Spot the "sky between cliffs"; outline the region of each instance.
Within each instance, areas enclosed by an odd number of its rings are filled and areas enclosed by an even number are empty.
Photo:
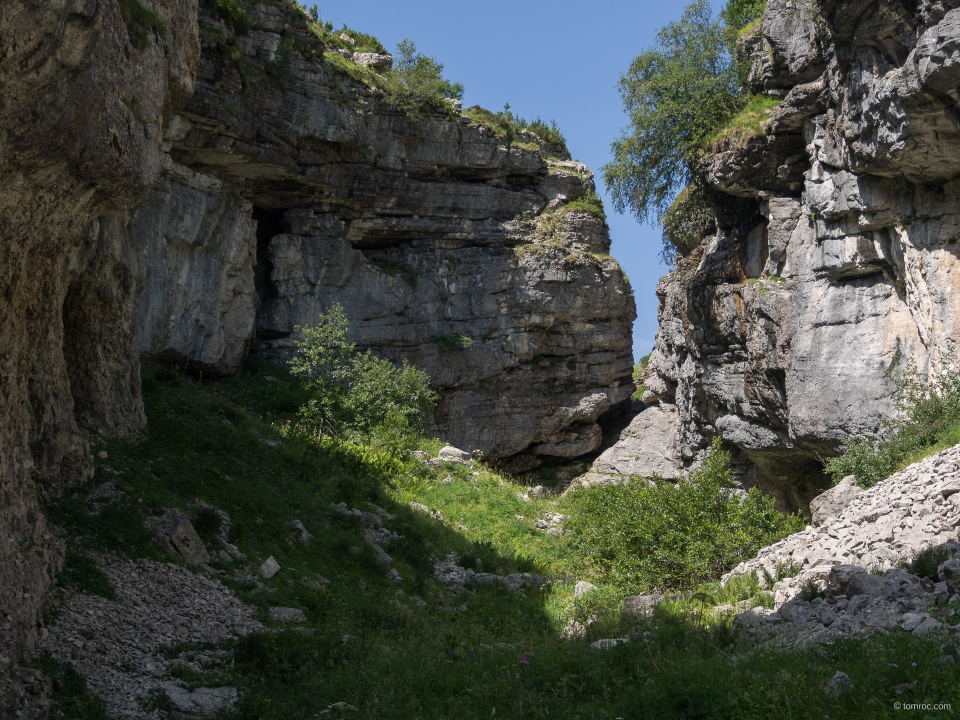
[[[512,112],[532,121],[538,115],[548,122],[554,118],[567,139],[572,156],[597,173],[597,188],[607,207],[614,256],[624,268],[634,287],[638,314],[634,330],[634,357],[638,359],[651,351],[657,326],[656,283],[668,269],[657,258],[661,246],[659,226],[639,225],[632,216],[614,214],[599,171],[610,159],[610,144],[627,122],[616,85],[634,57],[654,42],[657,29],[680,17],[686,3],[657,0],[601,0],[591,3],[569,0],[490,0],[477,6],[438,0],[420,0],[411,3],[392,0],[352,0],[341,5],[319,4],[320,17],[338,27],[344,25],[377,36],[390,51],[406,36],[415,42],[419,51],[444,63],[446,78],[465,85],[464,106],[478,104],[494,112],[510,102]],[[719,11],[721,2],[711,2]]]

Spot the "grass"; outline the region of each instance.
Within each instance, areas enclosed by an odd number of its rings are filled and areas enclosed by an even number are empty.
[[[567,203],[561,207],[560,211],[563,215],[572,212],[581,212],[589,214],[602,223],[607,222],[602,200],[594,192],[589,195]]]
[[[64,566],[57,576],[57,584],[62,587],[86,593],[100,596],[110,600],[116,600],[115,591],[107,577],[93,559],[84,553],[71,549],[67,549]]]
[[[771,604],[755,578],[703,585],[660,607],[654,618],[637,622],[618,617],[623,593],[606,584],[574,603],[572,582],[591,573],[563,535],[548,535],[531,524],[546,511],[568,513],[577,496],[521,498],[526,488],[480,464],[428,466],[411,458],[396,458],[357,438],[338,441],[299,434],[290,423],[305,397],[301,382],[283,369],[250,360],[242,377],[201,382],[155,366],[142,369],[149,432],[137,442],[95,438],[95,480],[45,510],[67,535],[72,554],[61,578],[79,592],[98,592],[97,574],[89,559],[93,551],[180,562],[161,553],[143,526],[144,517],[169,506],[185,509],[208,539],[215,533],[213,515],[195,510],[194,497],[229,513],[232,539],[255,565],[272,554],[283,568],[260,592],[252,582],[221,578],[244,601],[254,606],[271,631],[224,644],[235,652],[232,666],[207,681],[235,685],[242,693],[238,706],[220,720],[325,717],[384,718],[698,718],[921,717],[908,711],[893,714],[893,701],[960,703],[955,671],[938,663],[942,639],[899,634],[852,639],[804,652],[756,647],[751,637],[730,632],[730,612],[714,606],[744,601]],[[539,572],[557,580],[543,589],[512,593],[498,586],[477,586],[455,597],[434,579],[431,556],[441,557],[457,552],[461,564],[485,571]],[[403,538],[385,547],[404,580],[399,587],[387,578],[364,541],[360,520],[330,510],[338,502],[369,510],[372,502],[397,516],[388,526]],[[71,666],[40,657],[36,664],[58,681],[57,710],[63,718],[106,718]],[[311,635],[277,628],[267,613],[271,605],[297,607],[305,611]],[[851,676],[856,690],[836,700],[821,688],[839,669]],[[108,479],[121,497],[104,504],[101,493],[96,514],[89,494]],[[594,623],[582,638],[565,639],[561,631],[571,618]],[[308,545],[290,540],[292,519],[299,519],[316,538]],[[590,649],[592,640],[632,635],[632,641],[603,652]],[[444,524],[409,507],[411,501],[443,514]],[[892,688],[915,679],[921,684],[901,698]],[[318,572],[332,581],[320,589],[305,582]],[[442,441],[424,439],[420,448],[434,456]],[[205,678],[189,676],[191,686]]]
[[[52,697],[54,704],[52,716],[53,720],[110,720],[105,708],[103,701],[91,695],[87,690],[85,681],[77,671],[68,663],[60,662],[49,656],[40,656],[29,665],[33,668],[39,670],[52,679],[54,690]]]
[[[712,152],[718,152],[725,148],[742,146],[750,139],[767,134],[761,124],[770,117],[770,110],[777,105],[780,101],[761,94],[751,98],[746,107],[734,116],[729,122],[706,139],[706,143],[712,147]]]

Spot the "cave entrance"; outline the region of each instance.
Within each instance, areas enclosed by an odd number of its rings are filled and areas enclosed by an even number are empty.
[[[270,299],[278,296],[278,292],[272,279],[273,265],[269,256],[269,244],[272,238],[286,231],[283,222],[283,210],[279,210],[254,207],[252,211],[252,218],[257,222],[256,237],[256,263],[254,272],[255,286],[259,309]]]

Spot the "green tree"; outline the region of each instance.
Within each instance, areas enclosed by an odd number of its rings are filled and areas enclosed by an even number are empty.
[[[431,57],[425,56],[418,52],[414,42],[406,38],[397,45],[392,71],[387,75],[384,100],[393,109],[404,112],[415,117],[422,115],[424,111],[440,106],[445,97],[461,101],[464,91],[463,84],[453,83],[443,77],[443,65]]]
[[[341,305],[335,304],[321,316],[317,326],[298,326],[294,329],[303,339],[296,341],[297,354],[289,364],[293,372],[305,378],[311,392],[311,399],[300,410],[301,419],[322,434],[325,429],[332,430],[342,414],[344,386],[350,375],[351,361],[356,345],[348,340],[348,321]]]
[[[738,31],[750,24],[761,19],[766,8],[767,0],[729,0],[721,14],[721,18],[729,28]]]
[[[706,138],[737,112],[743,104],[738,77],[725,37],[724,24],[713,16],[707,0],[698,0],[686,8],[680,20],[669,24],[658,32],[656,45],[635,58],[619,85],[625,108],[630,115],[630,126],[612,145],[614,160],[603,168],[604,179],[618,213],[628,209],[642,222],[660,218],[666,213],[675,194],[694,180],[698,160],[702,157]]]
[[[410,440],[425,430],[438,397],[430,387],[430,379],[427,374],[404,361],[398,366],[367,351],[357,354],[354,343],[348,341],[349,324],[342,306],[335,304],[321,316],[317,325],[312,327],[298,326],[295,331],[303,338],[296,342],[297,354],[290,364],[292,370],[307,382],[311,397],[299,410],[300,421],[321,434],[342,434],[350,430],[364,433],[394,450],[403,449]]]

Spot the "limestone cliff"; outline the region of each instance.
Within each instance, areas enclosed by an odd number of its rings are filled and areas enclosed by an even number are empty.
[[[358,343],[390,358],[408,358],[432,374],[444,398],[437,419],[453,442],[528,469],[548,457],[570,457],[592,451],[601,440],[597,419],[630,396],[632,292],[610,250],[606,225],[595,211],[573,212],[566,204],[593,194],[592,176],[586,168],[529,133],[504,133],[450,108],[417,119],[389,110],[369,75],[330,61],[299,9],[286,0],[242,4],[252,25],[243,35],[193,1],[13,0],[0,6],[0,214],[0,499],[0,718],[13,714],[18,696],[6,667],[36,635],[43,595],[61,565],[62,547],[46,528],[38,503],[89,476],[92,466],[81,426],[115,435],[133,435],[145,425],[137,367],[140,353],[209,373],[236,373],[250,351],[281,361],[290,356],[297,324],[309,324],[334,301],[346,306]],[[356,58],[381,69],[383,58]]]
[[[958,2],[899,3],[769,0],[763,20],[745,46],[753,53],[754,88],[780,100],[760,134],[745,141],[720,143],[703,168],[717,195],[719,231],[683,260],[658,286],[660,326],[646,384],[646,401],[677,407],[677,418],[668,450],[677,466],[692,463],[716,433],[741,453],[747,480],[776,495],[783,508],[801,508],[828,483],[822,472],[822,458],[834,455],[851,435],[878,433],[882,419],[893,414],[889,370],[913,358],[922,371],[935,371],[957,339],[960,304],[957,206],[960,199],[960,119],[958,115],[960,12]]]
[[[182,360],[218,372],[236,372],[248,351],[281,363],[292,357],[297,325],[310,325],[335,302],[345,307],[357,345],[392,359],[406,358],[428,372],[443,396],[436,418],[451,443],[493,458],[507,458],[514,469],[536,467],[543,457],[575,457],[600,445],[598,419],[630,396],[632,293],[617,263],[610,258],[607,224],[589,212],[569,212],[564,205],[595,193],[590,171],[530,133],[509,133],[449,108],[415,118],[390,110],[378,89],[351,77],[326,60],[302,13],[280,0],[249,5],[252,28],[242,36],[219,18],[201,12],[202,55],[195,94],[167,131],[168,163],[158,186],[129,229],[126,241],[144,253],[148,280],[138,322],[140,349],[153,356]]]
[[[8,664],[35,635],[42,597],[59,567],[62,550],[46,527],[38,505],[38,492],[53,493],[88,476],[93,467],[76,419],[118,435],[132,432],[144,423],[132,327],[125,321],[137,300],[137,281],[108,245],[98,245],[85,230],[99,214],[132,208],[144,199],[159,167],[159,130],[192,93],[199,51],[195,0],[171,0],[159,6],[145,25],[125,16],[114,0],[39,1],[13,0],[0,5],[0,175],[5,179],[0,192],[0,402],[0,682],[0,716],[11,712],[17,695],[3,686],[9,680]]]

